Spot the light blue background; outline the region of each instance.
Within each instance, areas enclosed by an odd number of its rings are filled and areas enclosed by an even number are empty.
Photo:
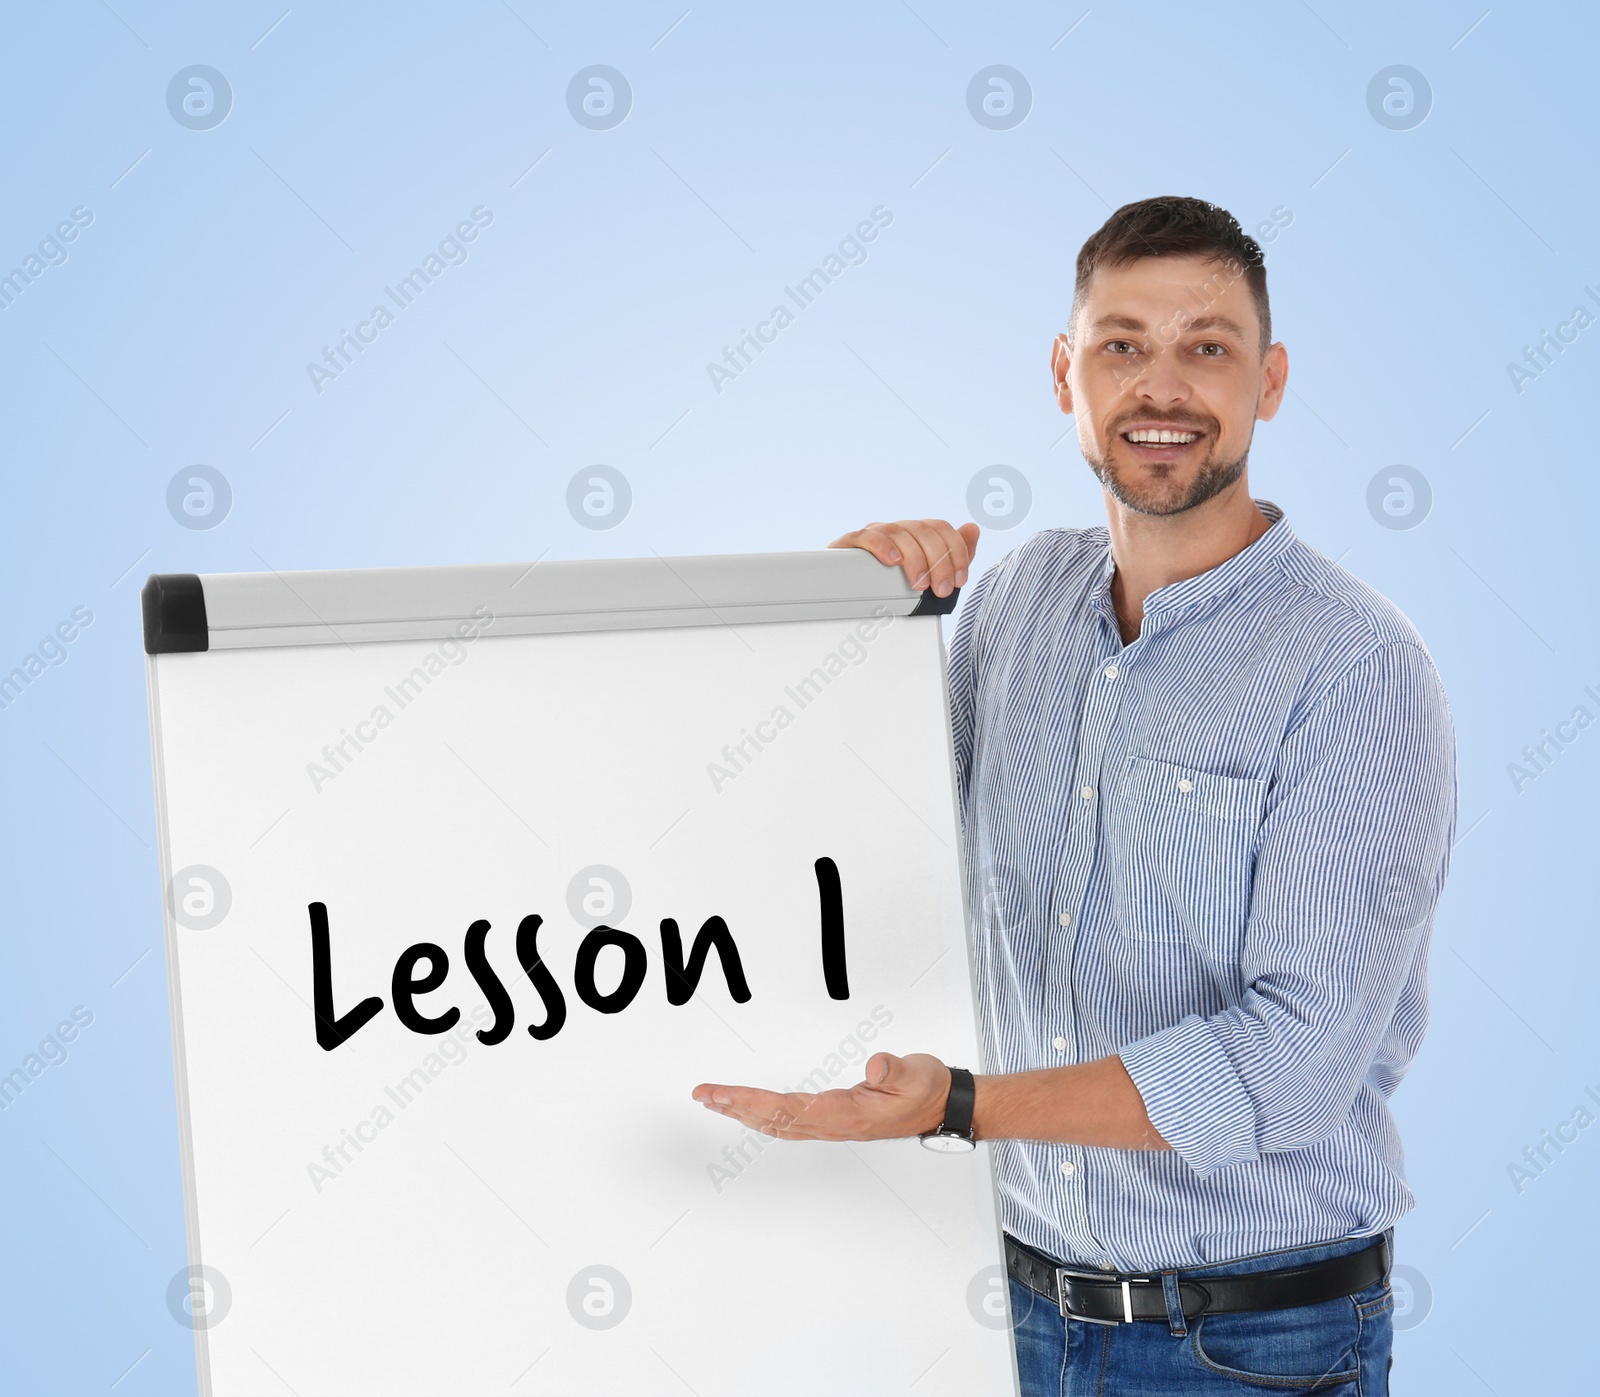
[[[9,13],[0,271],[19,263],[79,204],[94,222],[0,317],[7,528],[0,672],[20,663],[78,605],[95,619],[0,717],[7,871],[0,1075],[79,1005],[94,1022],[0,1117],[5,1234],[0,1389],[16,1393],[192,1392],[193,1340],[167,1313],[167,1283],[186,1264],[137,594],[145,574],[811,548],[872,517],[964,516],[973,473],[1002,462],[1026,474],[1035,498],[1023,526],[983,538],[985,566],[1036,527],[1102,522],[1101,496],[1047,390],[1047,349],[1066,316],[1076,249],[1117,204],[1156,193],[1200,194],[1252,227],[1285,205],[1293,220],[1268,250],[1276,333],[1289,347],[1291,397],[1255,440],[1252,491],[1283,504],[1296,531],[1396,600],[1422,630],[1448,686],[1460,741],[1461,840],[1435,934],[1429,1040],[1395,1101],[1419,1206],[1398,1228],[1398,1260],[1427,1278],[1396,1340],[1398,1393],[1577,1391],[1594,1383],[1579,1316],[1599,1241],[1600,1129],[1582,1130],[1520,1194],[1507,1168],[1600,1090],[1593,868],[1599,730],[1584,734],[1518,794],[1506,766],[1580,705],[1600,715],[1591,541],[1596,501],[1592,417],[1600,328],[1589,329],[1519,394],[1505,366],[1600,284],[1594,168],[1596,20],[1574,7],[1465,4],[1049,5],[694,5],[624,5],[298,6],[218,7],[86,2]],[[304,368],[479,204],[494,220],[436,283],[320,394]],[[705,368],[879,204],[894,222],[737,381],[716,392]],[[181,529],[165,507],[168,479],[198,462],[223,472],[235,494],[228,518],[208,532]],[[580,529],[564,506],[569,477],[600,462],[629,478],[633,511],[608,531]],[[634,106],[615,130],[585,130],[567,112],[567,80],[595,62],[626,74]],[[1027,120],[997,133],[968,115],[967,81],[994,62],[1022,70],[1034,90]],[[1380,528],[1365,506],[1369,479],[1402,462],[1432,482],[1432,513],[1408,531]],[[1394,132],[1368,114],[1368,80],[1396,62],[1422,70],[1434,92],[1426,122]],[[167,111],[168,80],[196,62],[226,74],[234,105],[214,130],[186,130]]]

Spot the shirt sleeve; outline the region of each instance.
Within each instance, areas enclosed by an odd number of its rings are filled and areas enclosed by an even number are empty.
[[[1332,1137],[1344,1123],[1394,1016],[1400,992],[1425,956],[1455,834],[1457,803],[1454,733],[1446,696],[1429,655],[1414,642],[1384,643],[1355,664],[1286,736],[1261,828],[1240,966],[1244,992],[1239,1002],[1208,1018],[1194,1014],[1122,1048],[1120,1055],[1157,1130],[1201,1177],[1267,1153],[1309,1148]],[[1426,1019],[1426,976],[1418,973],[1421,1018]]]
[[[979,635],[978,619],[993,578],[1007,560],[1003,560],[984,572],[977,582],[964,591],[948,653],[948,678],[951,722],[958,791],[965,810],[975,738]]]

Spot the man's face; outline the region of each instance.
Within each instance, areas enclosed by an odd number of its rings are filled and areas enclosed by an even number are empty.
[[[1080,449],[1106,490],[1126,508],[1147,515],[1174,515],[1198,506],[1237,482],[1244,475],[1254,422],[1275,416],[1284,390],[1288,359],[1281,343],[1261,353],[1259,320],[1241,267],[1195,257],[1164,256],[1097,271],[1079,308],[1072,343],[1058,336],[1052,357],[1061,409],[1076,414]]]

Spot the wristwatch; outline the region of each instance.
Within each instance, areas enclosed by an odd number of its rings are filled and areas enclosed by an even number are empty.
[[[973,1074],[969,1070],[959,1067],[950,1067],[951,1082],[943,1120],[936,1130],[919,1136],[922,1145],[935,1151],[951,1153],[967,1152],[975,1149],[975,1135],[973,1127],[973,1116],[975,1093]]]

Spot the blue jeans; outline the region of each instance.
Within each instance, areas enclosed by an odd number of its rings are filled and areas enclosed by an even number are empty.
[[[1279,1392],[1314,1392],[1323,1397],[1386,1397],[1391,1359],[1393,1297],[1387,1276],[1350,1296],[1290,1309],[1205,1315],[1187,1325],[1169,1283],[1169,1319],[1107,1325],[1063,1317],[1055,1304],[1012,1279],[1009,1287],[1022,1397],[1170,1397]],[[1178,1279],[1236,1275],[1308,1263],[1368,1247],[1376,1238],[1367,1235],[1309,1247],[1260,1254],[1228,1263],[1175,1271]]]

